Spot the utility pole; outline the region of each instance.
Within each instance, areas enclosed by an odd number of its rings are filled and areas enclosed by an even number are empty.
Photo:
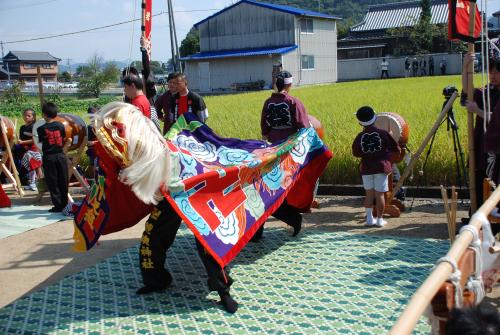
[[[62,59],[66,61],[66,64],[69,70],[68,72],[71,73],[71,71],[70,62],[74,59],[66,58],[67,59]]]
[[[8,80],[9,85],[11,81],[10,74],[9,64],[7,61],[6,63],[8,79]],[[4,52],[3,41],[0,41],[1,50],[2,56],[2,62],[4,58]]]
[[[182,68],[180,65],[179,55],[179,51],[177,39],[175,23],[173,9],[172,1],[171,0],[167,0],[168,9],[169,17],[169,27],[171,47],[171,53],[174,67],[174,71],[182,72]]]

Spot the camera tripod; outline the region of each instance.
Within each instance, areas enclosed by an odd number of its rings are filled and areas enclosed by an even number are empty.
[[[452,134],[453,147],[455,159],[455,169],[459,190],[464,186],[468,186],[467,173],[463,152],[458,132],[459,128],[454,115],[453,106],[452,104],[448,110],[447,110],[445,119],[441,121],[438,127],[434,132],[428,149],[426,155],[423,165],[422,170],[425,174],[425,170],[430,154],[431,154],[434,142],[437,132],[442,125],[446,122],[446,128],[448,132],[451,130]],[[442,109],[444,109],[451,97],[451,93],[450,95],[445,95],[445,100]],[[463,180],[465,184],[462,183]]]
[[[437,118],[432,128],[426,136],[421,144],[417,150],[413,155],[410,161],[403,172],[399,180],[393,189],[393,191],[388,198],[387,202],[391,202],[393,197],[399,190],[402,186],[407,177],[409,176],[412,170],[431,139],[434,138],[436,132],[440,126],[448,117],[448,113],[459,93],[455,90],[449,96],[446,100],[443,108]],[[459,142],[460,141],[456,141],[457,147],[457,151],[458,153]],[[453,116],[452,120],[455,125],[457,125]],[[457,154],[462,156],[463,154]]]

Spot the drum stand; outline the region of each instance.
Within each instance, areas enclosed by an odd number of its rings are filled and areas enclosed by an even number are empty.
[[[79,182],[82,187],[87,191],[89,191],[90,187],[86,180],[76,168],[80,160],[84,150],[87,144],[87,138],[86,136],[82,143],[75,152],[69,153],[68,152],[72,140],[70,139],[67,140],[63,149],[67,159],[68,171],[68,184],[73,174]],[[42,190],[44,191],[40,191],[36,200],[38,202],[40,202],[46,190]],[[68,192],[68,200],[74,203],[74,200]]]
[[[24,197],[24,192],[20,181],[19,176],[13,157],[11,149],[13,145],[13,140],[8,141],[7,134],[7,130],[0,117],[1,135],[6,146],[6,154],[2,155],[0,162],[0,174],[3,172],[12,183],[4,186],[5,187],[13,187],[17,192],[20,197]],[[6,164],[8,160],[10,162],[11,172]]]

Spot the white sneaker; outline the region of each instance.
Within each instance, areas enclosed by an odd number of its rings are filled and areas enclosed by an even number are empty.
[[[366,226],[373,226],[375,223],[373,216],[372,216],[369,218],[368,216],[366,222]]]
[[[383,218],[378,218],[376,221],[375,226],[380,227],[384,227],[387,223],[388,222],[382,219]]]
[[[38,191],[36,184],[29,184],[31,185],[24,186],[24,190]]]

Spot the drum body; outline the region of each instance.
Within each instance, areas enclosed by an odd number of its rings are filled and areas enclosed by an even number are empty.
[[[6,148],[6,144],[4,140],[4,138],[2,134],[4,128],[6,128],[7,132],[7,140],[11,141],[14,137],[14,133],[15,129],[14,128],[14,124],[11,120],[6,117],[1,116],[0,118],[2,123],[2,127],[0,127],[0,148]]]
[[[393,138],[399,145],[401,149],[401,153],[399,155],[397,154],[391,155],[391,163],[398,163],[402,161],[406,153],[406,145],[408,141],[409,137],[409,127],[405,120],[399,115],[395,113],[387,112],[377,113],[377,118],[375,122],[375,126],[380,129],[386,130],[386,131],[391,133]]]
[[[60,122],[64,125],[65,131],[65,140],[71,137],[71,144],[68,150],[75,150],[81,147],[87,135],[87,128],[85,123],[81,117],[74,115],[61,113],[54,119],[59,122]],[[36,135],[37,133],[37,129],[45,123],[44,119],[36,121],[33,127],[33,134]],[[37,136],[34,136],[34,142],[39,149],[42,150],[42,144],[39,140]]]
[[[310,123],[316,131],[321,139],[322,140],[324,140],[324,129],[320,121],[316,118],[314,116],[308,115],[308,118]]]

